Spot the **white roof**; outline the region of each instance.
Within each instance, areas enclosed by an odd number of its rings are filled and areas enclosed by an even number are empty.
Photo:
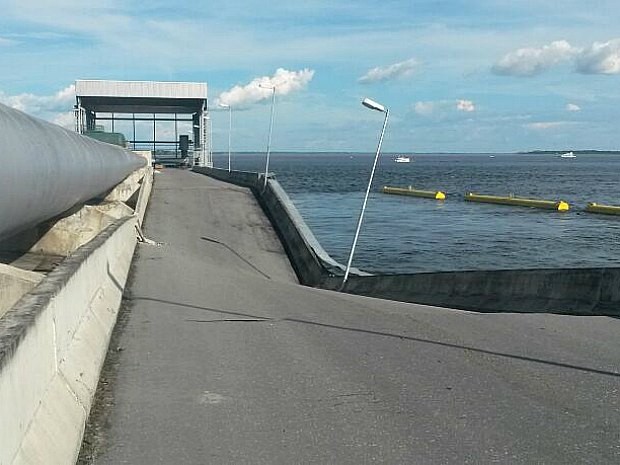
[[[176,98],[207,99],[207,83],[183,82],[130,81],[88,80],[77,80],[75,84],[76,95],[80,97],[122,97],[145,98]]]

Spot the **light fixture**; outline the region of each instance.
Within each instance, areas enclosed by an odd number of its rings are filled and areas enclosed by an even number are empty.
[[[228,109],[229,117],[229,122],[228,143],[228,168],[229,174],[231,171],[231,143],[232,121],[232,106],[228,104],[223,103],[219,103],[219,106],[222,108]]]
[[[267,85],[259,84],[260,88],[268,89],[272,90],[272,97],[271,112],[269,129],[267,147],[266,160],[264,178],[264,185],[263,189],[266,189],[269,165],[271,145],[273,126],[275,105],[276,85]]]
[[[357,226],[353,242],[351,248],[345,272],[340,290],[343,290],[349,275],[353,257],[359,236],[367,203],[378,160],[385,131],[387,124],[389,114],[389,110],[384,106],[366,97],[362,102],[364,106],[370,109],[381,112],[385,114],[384,120],[373,165],[368,183],[359,217]]]

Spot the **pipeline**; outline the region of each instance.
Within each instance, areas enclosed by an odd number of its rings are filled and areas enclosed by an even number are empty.
[[[0,241],[69,210],[73,207],[108,191],[135,170],[145,165],[147,160],[125,149],[93,140],[0,104]]]
[[[570,207],[568,203],[562,200],[558,201],[542,200],[536,199],[522,198],[511,196],[500,196],[486,195],[471,193],[465,194],[465,200],[468,201],[509,205],[555,210],[563,212],[568,211]]]
[[[605,205],[594,203],[596,202],[589,202],[585,209],[586,212],[603,214],[614,215],[620,215],[620,206]]]
[[[407,188],[392,187],[388,186],[384,186],[382,190],[383,193],[397,195],[402,195],[433,199],[438,200],[445,200],[446,196],[445,192],[439,191],[431,191],[414,189],[410,186]]]

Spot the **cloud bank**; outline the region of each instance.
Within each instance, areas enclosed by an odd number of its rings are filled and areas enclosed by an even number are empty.
[[[578,51],[566,41],[562,40],[553,42],[540,48],[522,48],[507,54],[494,65],[492,69],[493,72],[500,75],[525,76],[531,76],[539,74],[554,66],[572,59]]]
[[[41,96],[29,93],[24,93],[11,96],[0,91],[0,101],[6,105],[24,112],[35,115],[43,111],[61,111],[71,109],[75,101],[75,87],[73,84],[51,95],[47,96]]]
[[[8,106],[24,112],[30,115],[51,121],[62,126],[68,127],[72,127],[73,116],[72,109],[75,102],[75,87],[73,84],[51,95],[37,95],[29,93],[24,93],[16,95],[8,95],[0,90],[0,102]]]
[[[581,110],[581,109],[582,108],[577,105],[572,103],[568,103],[565,108],[567,111],[572,112],[577,112]]]
[[[413,58],[383,67],[376,67],[371,69],[363,76],[358,79],[358,82],[362,84],[368,84],[402,78],[410,77],[415,71],[420,64]]]
[[[565,40],[556,41],[538,48],[522,48],[507,54],[498,61],[492,68],[492,72],[499,75],[518,76],[532,76],[540,74],[555,66],[565,63],[572,63],[575,71],[582,74],[620,74],[620,39],[613,39],[604,43],[595,42],[589,46],[584,48],[575,47]]]
[[[242,108],[255,103],[271,98],[272,90],[268,88],[264,88],[259,86],[270,87],[276,86],[276,95],[283,96],[304,89],[314,76],[314,70],[306,69],[298,71],[290,71],[282,68],[278,68],[273,76],[268,76],[258,77],[252,80],[249,84],[242,86],[238,85],[220,94],[216,100],[216,104],[220,103],[232,106],[236,108]]]

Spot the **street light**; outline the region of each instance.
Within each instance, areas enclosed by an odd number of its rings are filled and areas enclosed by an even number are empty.
[[[266,160],[264,180],[264,189],[266,188],[269,165],[270,154],[274,115],[276,89],[275,85],[271,86],[260,84],[259,85],[260,88],[271,89],[272,91],[272,98],[271,113],[269,130],[267,148]]]
[[[378,160],[383,139],[389,115],[389,109],[382,105],[366,97],[362,102],[363,105],[370,109],[381,112],[385,114],[384,120],[372,169],[366,191],[364,199],[360,213],[356,231],[350,252],[343,280],[340,289],[343,289],[349,276],[351,265],[362,224],[363,219],[372,183]]]
[[[228,143],[228,168],[229,174],[231,171],[231,142],[232,120],[232,106],[228,104],[220,103],[219,102],[219,106],[222,108],[227,108],[229,111],[229,122]]]

